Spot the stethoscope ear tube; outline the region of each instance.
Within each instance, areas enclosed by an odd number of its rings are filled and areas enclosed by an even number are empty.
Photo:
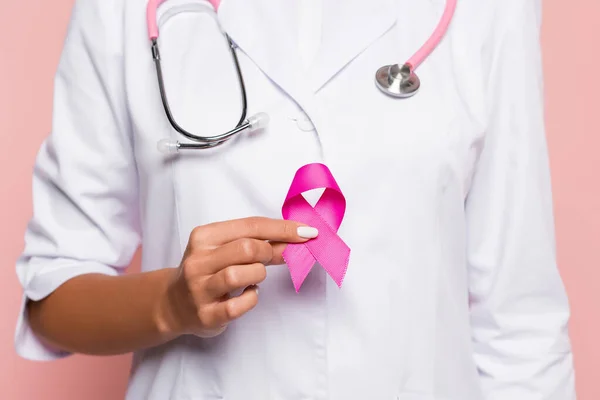
[[[158,85],[161,99],[166,116],[173,129],[191,141],[187,143],[182,143],[177,140],[168,138],[160,140],[157,144],[158,150],[163,153],[173,154],[185,149],[207,149],[221,145],[239,133],[247,131],[252,132],[264,128],[269,122],[269,116],[263,112],[247,118],[247,96],[244,81],[235,47],[227,34],[224,35],[234,62],[242,99],[242,109],[240,118],[234,128],[222,134],[213,136],[203,136],[191,133],[178,124],[171,111],[166,93],[158,40],[159,33],[156,18],[157,7],[166,0],[149,0],[146,11],[147,15],[148,35],[151,41],[151,51],[156,70]],[[216,10],[220,2],[219,0],[209,0]]]
[[[162,69],[158,38],[151,38],[151,51],[156,70],[157,80],[161,99],[165,113],[170,124],[177,132],[195,143],[180,143],[179,141],[163,140],[159,141],[157,145],[160,152],[167,153],[174,153],[184,149],[204,149],[216,147],[222,144],[237,134],[246,131],[253,131],[263,128],[268,124],[269,120],[268,116],[264,113],[259,113],[247,119],[247,96],[243,77],[237,56],[235,47],[227,34],[225,35],[235,66],[242,99],[242,108],[241,115],[235,127],[227,132],[218,135],[210,136],[203,136],[191,133],[183,128],[175,119],[171,111],[166,91]]]

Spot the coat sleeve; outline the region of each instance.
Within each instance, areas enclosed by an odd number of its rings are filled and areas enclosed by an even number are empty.
[[[486,48],[488,127],[472,184],[466,202],[471,317],[475,359],[486,400],[575,400],[572,355],[568,333],[569,305],[556,262],[552,197],[544,122],[541,53],[539,40],[541,5],[539,0],[493,1],[499,8],[494,14],[494,27]]]
[[[117,275],[128,265],[139,245],[137,172],[132,152],[132,142],[124,92],[121,48],[123,44],[120,21],[124,2],[108,0],[77,0],[73,10],[55,79],[51,133],[41,146],[35,164],[33,175],[33,214],[25,234],[25,246],[16,266],[17,274],[24,291],[22,306],[15,333],[15,346],[18,354],[25,358],[39,360],[51,360],[67,355],[43,345],[34,335],[27,321],[25,304],[28,299],[39,300],[47,296],[66,281],[76,276],[89,273]]]

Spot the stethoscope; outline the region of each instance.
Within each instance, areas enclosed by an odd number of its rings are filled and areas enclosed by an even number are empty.
[[[167,97],[163,78],[158,41],[159,36],[156,16],[158,7],[166,0],[149,0],[147,7],[147,23],[152,55],[155,64],[159,89],[162,103],[167,117],[173,128],[192,142],[182,143],[177,140],[168,138],[163,139],[158,142],[158,150],[164,153],[175,153],[185,149],[208,149],[221,145],[236,135],[243,132],[253,132],[261,129],[269,124],[269,116],[265,113],[259,113],[247,118],[247,96],[244,82],[236,51],[236,47],[226,33],[225,35],[234,63],[242,97],[242,112],[237,124],[234,128],[224,133],[213,136],[201,136],[188,132],[176,122],[171,111]],[[414,55],[401,65],[395,64],[382,66],[375,73],[375,84],[383,93],[395,98],[408,98],[417,93],[420,87],[420,80],[415,71],[421,64],[433,51],[445,36],[456,9],[457,0],[446,0],[446,5],[442,16],[435,30],[429,38]],[[216,10],[222,0],[208,0]]]

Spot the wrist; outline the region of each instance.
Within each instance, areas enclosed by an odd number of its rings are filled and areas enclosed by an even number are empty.
[[[160,291],[156,304],[153,318],[156,329],[164,340],[172,340],[183,334],[187,333],[184,314],[185,309],[188,307],[182,299],[179,278],[180,268],[168,268],[163,271],[165,271],[165,275],[162,281],[164,282]]]

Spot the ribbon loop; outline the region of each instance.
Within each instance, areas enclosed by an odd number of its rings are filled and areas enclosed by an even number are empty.
[[[318,229],[319,233],[318,237],[302,244],[289,244],[283,254],[284,259],[288,266],[294,286],[297,292],[315,263],[318,262],[326,271],[339,287],[341,287],[349,262],[350,249],[337,233],[345,213],[346,203],[345,198],[329,169],[323,164],[316,163],[303,166],[296,173],[282,208],[283,219],[297,221]],[[306,191],[325,188],[321,197],[313,208],[302,195]]]

